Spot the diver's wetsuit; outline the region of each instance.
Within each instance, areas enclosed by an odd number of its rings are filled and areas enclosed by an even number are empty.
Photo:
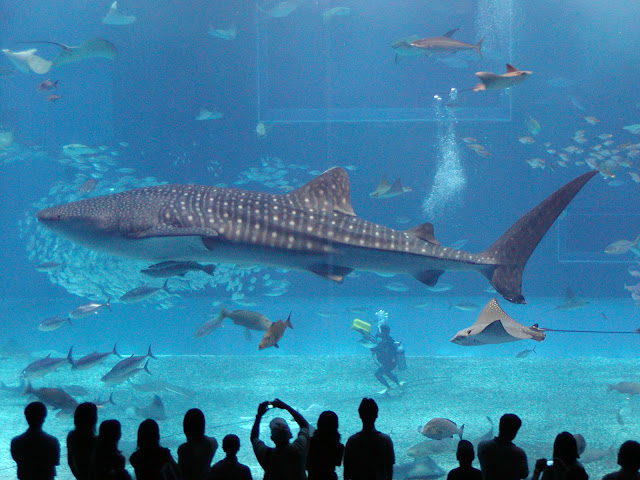
[[[381,340],[375,347],[371,348],[371,352],[376,358],[380,365],[375,374],[376,379],[386,387],[390,386],[384,377],[385,375],[400,386],[400,382],[392,370],[396,368],[397,364],[397,348],[395,342],[389,334],[381,333]]]

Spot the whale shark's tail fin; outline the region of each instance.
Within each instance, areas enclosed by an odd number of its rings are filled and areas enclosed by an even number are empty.
[[[504,298],[514,303],[524,304],[525,300],[521,292],[523,270],[530,256],[548,230],[560,214],[589,180],[599,172],[594,170],[576,178],[553,193],[522,217],[505,232],[502,236],[483,252],[478,255],[482,258],[496,262],[493,266],[483,272],[497,292],[501,294]]]

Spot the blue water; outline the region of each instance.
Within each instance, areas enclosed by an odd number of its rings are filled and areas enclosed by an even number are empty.
[[[337,285],[311,274],[264,268],[244,270],[222,265],[213,280],[200,272],[169,281],[169,291],[135,306],[114,302],[112,309],[49,333],[35,328],[44,318],[65,314],[86,301],[117,297],[147,280],[137,272],[146,265],[88,251],[36,226],[34,214],[44,206],[155,183],[195,183],[285,193],[333,166],[346,167],[351,183],[351,201],[358,216],[401,231],[430,220],[442,245],[465,241],[464,250],[481,252],[527,211],[567,181],[593,168],[584,161],[591,157],[602,172],[587,185],[543,239],[528,262],[522,283],[527,305],[513,305],[498,297],[505,311],[523,324],[566,330],[634,331],[638,326],[638,310],[625,286],[638,283],[628,270],[638,259],[632,251],[617,256],[603,253],[609,243],[638,236],[638,137],[623,127],[639,122],[640,59],[633,48],[640,40],[637,24],[640,7],[632,1],[606,2],[592,0],[579,5],[499,0],[394,3],[353,0],[343,3],[302,1],[287,17],[268,17],[251,2],[117,2],[122,13],[138,17],[132,25],[103,25],[109,2],[5,0],[0,11],[0,47],[18,51],[34,47],[43,58],[52,59],[60,49],[52,45],[20,43],[42,39],[76,46],[96,35],[113,43],[120,53],[116,59],[93,58],[58,67],[45,75],[17,71],[5,55],[0,61],[0,132],[14,137],[0,152],[2,287],[0,294],[0,344],[13,339],[30,351],[32,360],[50,351],[66,352],[71,345],[80,354],[111,349],[115,341],[125,353],[143,353],[150,343],[156,353],[171,355],[232,355],[238,363],[287,357],[368,356],[350,325],[355,317],[375,324],[378,309],[388,312],[393,336],[404,343],[408,355],[420,357],[513,357],[533,342],[465,348],[448,342],[457,331],[472,324],[492,294],[485,279],[471,272],[447,273],[439,280],[452,288],[435,294],[408,276],[384,277],[361,271]],[[594,363],[637,357],[638,340],[634,334],[551,333],[526,360],[532,363],[590,356]],[[293,330],[287,331],[280,348],[257,352],[258,334],[247,342],[241,329],[229,323],[205,338],[193,339],[193,332],[221,307],[259,311],[274,321],[292,312]],[[483,36],[483,58],[472,50],[447,56],[406,56],[395,62],[391,43],[405,36],[439,36],[455,27],[454,38],[475,45]],[[506,62],[534,74],[509,91],[470,92],[477,71],[504,72]],[[383,200],[369,196],[383,174],[411,188],[409,193]],[[577,310],[558,311],[568,286],[589,304]],[[83,144],[95,150],[71,160],[61,149],[67,144]],[[208,28],[228,28],[235,23],[238,38],[227,40],[207,34]],[[26,359],[2,371],[6,382],[15,383]],[[51,260],[65,264],[50,274],[34,271],[37,264]],[[201,108],[223,112],[219,120],[195,121]],[[94,192],[79,194],[77,188],[91,175],[99,181]],[[351,11],[323,22],[322,12],[339,5]],[[44,79],[59,80],[56,91],[40,92],[36,88]],[[37,382],[52,387],[67,377],[58,372]],[[18,414],[21,398],[7,404],[5,414]],[[363,396],[377,387],[372,377],[361,385]],[[611,382],[638,380],[633,376],[616,375],[613,365]],[[453,304],[472,303],[479,308],[462,312]],[[263,10],[277,9],[278,1],[259,2]],[[263,139],[255,133],[259,121],[268,129]],[[532,158],[544,161],[545,169],[530,167]],[[249,388],[251,379],[238,376],[239,387]],[[401,400],[409,405],[422,400],[407,394]],[[540,132],[527,129],[531,118],[540,124]],[[489,413],[497,417],[502,409],[496,404]],[[401,293],[385,287],[400,282]],[[47,102],[51,92],[61,97]]]

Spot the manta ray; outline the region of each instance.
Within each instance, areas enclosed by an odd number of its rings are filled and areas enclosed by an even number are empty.
[[[537,326],[527,327],[519,323],[504,312],[497,302],[496,298],[492,298],[486,305],[473,325],[458,332],[450,341],[459,345],[466,346],[475,346],[491,344],[497,344],[511,342],[523,339],[530,339],[538,341],[543,341],[546,335],[543,331],[537,328]]]
[[[27,73],[31,71],[38,74],[43,74],[48,73],[51,69],[62,65],[76,62],[91,58],[99,58],[115,59],[118,54],[117,48],[110,42],[101,38],[96,37],[87,40],[79,45],[75,46],[70,46],[55,42],[49,41],[31,41],[22,43],[32,43],[51,44],[61,47],[62,51],[51,61],[46,60],[36,55],[37,49],[32,49],[20,52],[14,52],[8,49],[3,49],[2,51],[20,71]]]
[[[401,181],[398,177],[392,185],[389,182],[386,175],[383,175],[378,185],[374,191],[369,194],[371,197],[380,198],[389,198],[406,193],[412,191],[411,187],[403,186],[401,185]]]
[[[504,298],[514,303],[525,303],[521,290],[523,270],[528,259],[553,222],[585,184],[599,172],[593,170],[578,177],[557,190],[517,221],[491,245],[480,253],[472,253],[441,245],[435,238],[433,224],[425,223],[401,232],[357,217],[351,204],[349,180],[345,169],[334,167],[294,191],[281,195],[231,188],[182,184],[157,185],[78,201],[47,208],[37,212],[37,218],[42,225],[81,245],[120,256],[155,261],[204,261],[266,266],[311,272],[328,279],[339,282],[356,269],[384,273],[408,274],[429,286],[434,286],[445,271],[475,271],[485,276]]]
[[[481,83],[472,88],[473,91],[496,90],[506,89],[511,87],[516,84],[520,83],[527,79],[533,72],[531,71],[521,71],[509,64],[506,64],[506,73],[501,75],[489,72],[476,72],[476,76],[480,79]]]

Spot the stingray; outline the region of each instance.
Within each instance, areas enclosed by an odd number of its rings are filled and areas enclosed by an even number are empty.
[[[450,341],[463,346],[473,346],[504,343],[526,339],[541,341],[545,338],[546,334],[535,325],[531,327],[527,327],[517,322],[504,312],[498,304],[496,299],[492,298],[486,305],[473,325],[458,332]]]
[[[571,288],[567,288],[565,299],[562,304],[558,305],[554,310],[560,310],[565,311],[576,310],[584,307],[590,303],[590,302],[579,297],[577,297]]]
[[[40,74],[45,74],[52,68],[53,62],[46,60],[35,54],[38,50],[34,48],[25,51],[15,52],[9,49],[2,49],[2,51],[16,67],[19,70],[24,73],[29,73],[29,71]]]
[[[89,39],[77,46],[69,46],[57,42],[47,41],[30,41],[21,43],[38,43],[55,45],[61,47],[62,51],[50,63],[50,69],[62,65],[76,62],[91,58],[105,58],[113,60],[117,57],[118,53],[117,49],[113,43],[101,38],[95,37]],[[37,71],[32,66],[31,69],[37,73],[47,73],[48,69],[45,71]]]
[[[426,480],[439,478],[444,476],[448,473],[437,465],[434,460],[429,457],[425,457],[415,461],[402,464],[397,464],[393,466],[393,476],[394,480]]]
[[[113,25],[128,25],[136,22],[137,18],[132,15],[125,15],[120,12],[117,8],[117,0],[112,3],[112,4],[109,10],[106,15],[102,20],[102,24]]]
[[[521,71],[509,64],[506,64],[506,73],[501,75],[490,72],[476,72],[476,76],[480,79],[481,82],[471,89],[474,91],[495,90],[507,89],[516,84],[520,83],[527,79],[533,72],[531,71]]]
[[[371,196],[377,198],[389,198],[406,193],[412,191],[411,187],[402,186],[399,178],[395,180],[393,184],[389,183],[386,175],[383,175],[378,185],[374,191],[369,194]]]

